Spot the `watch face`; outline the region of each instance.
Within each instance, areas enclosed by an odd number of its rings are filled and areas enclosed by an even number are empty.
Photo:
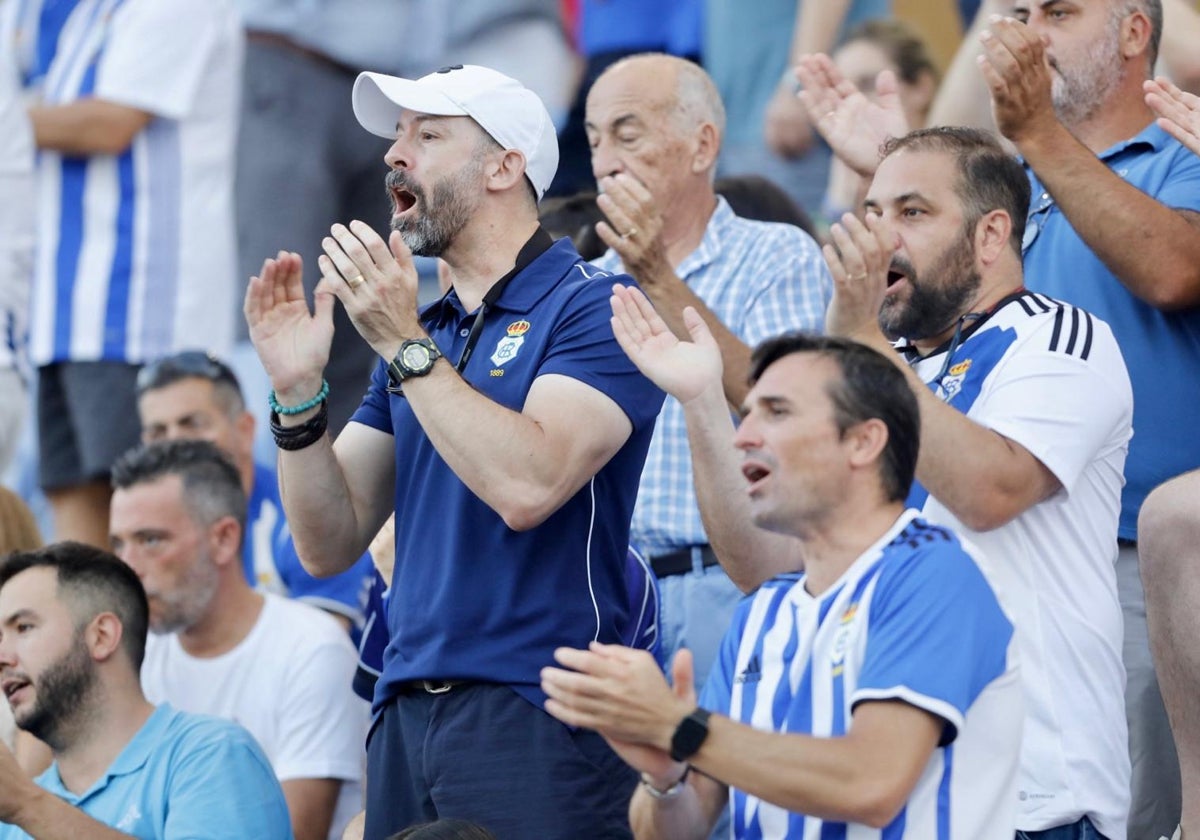
[[[430,352],[428,348],[421,344],[417,343],[413,343],[406,346],[402,355],[402,359],[405,366],[414,371],[419,371],[426,367],[430,364]]]

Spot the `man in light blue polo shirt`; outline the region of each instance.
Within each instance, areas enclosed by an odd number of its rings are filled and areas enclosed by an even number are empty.
[[[248,732],[236,724],[150,705],[143,696],[138,676],[146,639],[149,611],[144,591],[134,571],[107,552],[77,543],[60,543],[38,551],[11,555],[0,568],[0,683],[18,726],[50,745],[56,762],[35,781],[25,776],[7,749],[0,749],[0,838],[51,840],[173,837],[290,840],[292,834],[282,792],[263,753]]]
[[[1200,278],[1200,161],[1158,125],[1144,99],[1143,84],[1153,71],[1163,27],[1161,0],[1094,0],[1069,7],[1016,0],[1013,20],[995,22],[983,36],[984,76],[990,85],[998,129],[1015,144],[1030,174],[1033,192],[1024,245],[1024,264],[1028,287],[1084,308],[1110,325],[1126,360],[1134,395],[1134,433],[1125,467],[1117,563],[1118,586],[1125,619],[1126,706],[1133,777],[1129,837],[1150,838],[1172,833],[1180,814],[1180,784],[1172,740],[1151,659],[1137,549],[1139,509],[1150,490],[1164,481],[1200,465]],[[1191,705],[1193,690],[1177,702]]]

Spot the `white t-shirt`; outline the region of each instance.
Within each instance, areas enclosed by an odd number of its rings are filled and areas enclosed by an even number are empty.
[[[1019,830],[1040,830],[1089,816],[1104,836],[1124,838],[1130,797],[1130,774],[1124,706],[1123,625],[1114,569],[1124,463],[1132,431],[1132,392],[1123,357],[1108,325],[1083,310],[1038,294],[1023,293],[1000,308],[956,348],[948,364],[943,350],[916,362],[915,371],[947,402],[974,421],[1025,447],[1055,475],[1063,489],[1003,526],[982,534],[966,527],[939,500],[909,497],[929,521],[951,526],[983,551],[984,563],[1016,627],[1027,710],[1019,789]]]
[[[329,837],[340,838],[347,821],[363,807],[364,744],[369,718],[369,706],[351,690],[358,655],[344,630],[330,616],[315,607],[267,594],[261,615],[247,637],[230,652],[211,658],[195,658],[184,651],[175,634],[149,637],[141,676],[146,697],[153,703],[167,702],[179,710],[213,715],[239,722],[258,740],[280,781],[302,778],[339,778],[343,783]]]
[[[124,153],[75,157],[44,149],[37,163],[37,243],[30,352],[34,364],[105,359],[140,363],[189,346],[224,354],[232,345],[236,258],[232,189],[244,35],[236,12],[226,0],[78,0],[55,40],[40,33],[42,1],[0,5],[0,53],[12,49],[28,93],[49,107],[94,98],[144,110],[154,116]],[[52,58],[42,67],[37,47],[44,42],[56,43]]]

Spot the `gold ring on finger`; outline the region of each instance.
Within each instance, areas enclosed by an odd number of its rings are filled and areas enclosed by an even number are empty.
[[[353,290],[364,284],[366,282],[365,278],[361,273],[347,278],[346,283]]]

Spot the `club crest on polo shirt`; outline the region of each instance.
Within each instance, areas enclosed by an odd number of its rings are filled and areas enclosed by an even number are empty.
[[[501,338],[490,358],[494,366],[501,367],[516,357],[525,340],[524,336],[531,326],[527,320],[519,320],[508,325],[505,336]]]
[[[944,401],[948,402],[958,393],[967,374],[972,364],[972,360],[968,359],[950,367],[947,372],[947,376],[939,385],[939,397]]]
[[[855,630],[855,621],[858,611],[858,602],[856,601],[850,604],[840,618],[831,650],[831,663],[834,667],[832,672],[835,677],[841,672],[844,666],[845,655],[848,649]]]

